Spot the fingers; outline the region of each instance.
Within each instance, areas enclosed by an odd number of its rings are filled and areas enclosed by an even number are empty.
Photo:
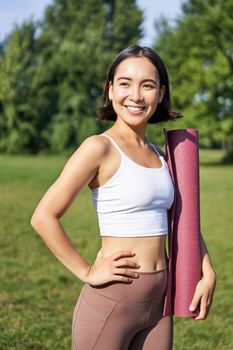
[[[97,255],[97,257],[91,269],[88,279],[88,283],[94,285],[99,285],[107,283],[113,281],[117,281],[126,283],[130,283],[134,279],[139,277],[135,270],[141,267],[137,262],[131,260],[130,258],[135,256],[135,253],[129,250],[122,250],[115,253],[109,256],[104,256],[102,251],[100,250]]]
[[[131,270],[127,269],[118,268],[114,270],[115,273],[113,274],[118,275],[134,278],[138,278],[139,275],[135,272]]]
[[[119,268],[122,267],[130,267],[135,269],[140,268],[140,265],[138,263],[131,261],[130,261],[126,259],[121,259],[115,262],[114,263],[115,267]]]
[[[114,268],[112,271],[114,280],[118,281],[127,282],[131,282],[133,278],[137,278],[140,276],[134,271],[130,269],[137,269],[141,267],[138,263],[131,261],[125,258],[134,257],[135,253],[126,250],[122,250],[113,254],[110,258],[114,260]]]
[[[134,253],[130,251],[122,251],[124,250],[117,252],[110,256],[111,257],[108,258],[113,259],[114,268],[113,273],[119,275],[124,275],[136,278],[139,276],[133,271],[129,269],[138,269],[141,267],[140,266],[137,262],[131,261],[125,258],[127,257],[127,258],[135,256],[135,253]]]
[[[115,260],[116,260],[126,257],[134,257],[135,255],[135,253],[129,250],[122,250],[120,251],[119,251],[111,255],[111,257]]]
[[[121,282],[126,283],[130,283],[134,280],[131,278],[126,276],[120,275],[114,275],[114,277],[113,281]]]
[[[199,304],[200,306],[200,310],[199,315],[195,318],[193,319],[198,320],[205,320],[209,312],[209,310],[211,303],[211,297],[208,292],[203,292],[202,287],[201,289],[201,284],[202,283],[198,284],[192,301],[190,305],[189,310],[192,311],[196,310]]]
[[[200,311],[199,315],[194,319],[197,320],[202,320],[206,319],[207,316],[209,311],[209,306],[207,300],[203,297],[202,297],[200,305]]]
[[[121,251],[114,254],[114,266],[113,274],[122,275],[133,278],[138,278],[138,274],[131,270],[132,269],[139,269],[140,267],[140,265],[136,262],[131,261],[127,259],[125,259],[125,257],[129,257],[129,253],[132,255],[130,256],[135,256],[135,254],[131,252],[127,251]],[[113,257],[113,256],[111,257],[112,259]],[[120,256],[121,258],[118,257]],[[122,256],[123,254],[123,258]]]
[[[189,309],[192,313],[197,308],[200,301],[201,295],[200,291],[199,290],[198,285],[197,285],[194,295],[194,296],[190,305]]]

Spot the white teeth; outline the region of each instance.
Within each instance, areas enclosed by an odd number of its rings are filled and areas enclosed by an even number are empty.
[[[144,109],[143,107],[139,107],[127,106],[127,110],[128,109],[132,111],[140,111]]]

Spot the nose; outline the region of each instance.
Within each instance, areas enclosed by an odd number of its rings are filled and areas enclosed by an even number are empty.
[[[135,102],[143,100],[142,99],[141,90],[139,86],[133,86],[131,92],[131,94],[130,99]]]

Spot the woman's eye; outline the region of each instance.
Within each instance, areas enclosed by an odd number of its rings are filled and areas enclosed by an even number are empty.
[[[122,82],[121,81],[120,86],[129,86],[129,83],[125,82]]]
[[[148,89],[153,89],[156,87],[154,85],[150,84],[145,84],[144,87]]]

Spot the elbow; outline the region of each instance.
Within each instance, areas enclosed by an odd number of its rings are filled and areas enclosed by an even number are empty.
[[[35,211],[32,216],[30,222],[31,225],[34,230],[40,235],[41,235],[41,232],[43,228],[45,220],[44,214],[40,212]]]
[[[30,224],[34,230],[35,229],[36,229],[37,224],[37,220],[38,220],[36,215],[34,214],[36,213],[34,213],[31,218],[30,220]]]
[[[45,238],[50,230],[53,229],[56,224],[58,220],[54,215],[50,213],[46,210],[39,208],[41,209],[36,209],[31,218],[30,223],[32,227],[36,232],[37,234],[41,236],[41,238]]]

